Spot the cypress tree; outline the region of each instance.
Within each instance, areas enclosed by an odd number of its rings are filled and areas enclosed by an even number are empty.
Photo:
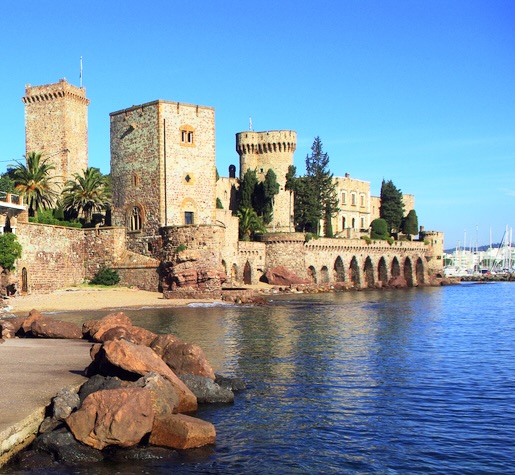
[[[380,208],[380,217],[386,220],[388,227],[388,232],[391,234],[400,230],[404,214],[404,204],[401,190],[396,188],[391,180],[387,181],[383,179],[381,188],[380,201],[381,201]]]

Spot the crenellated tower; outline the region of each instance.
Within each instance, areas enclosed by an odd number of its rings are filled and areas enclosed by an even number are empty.
[[[270,227],[276,231],[289,232],[293,208],[292,198],[289,192],[285,190],[286,175],[288,171],[288,167],[293,164],[294,154],[296,147],[296,132],[291,130],[278,130],[274,131],[255,132],[251,131],[236,133],[236,150],[240,157],[240,180],[248,169],[256,169],[258,180],[263,181],[268,170],[272,169],[276,174],[280,189],[279,194],[275,197],[273,221]]]
[[[61,79],[58,83],[38,86],[26,86],[25,95],[22,99],[25,105],[26,153],[33,152],[40,152],[54,164],[55,168],[54,173],[62,183],[71,178],[74,173],[79,173],[88,166],[88,131],[87,108],[90,102],[86,97],[86,90],[69,84],[65,79]]]

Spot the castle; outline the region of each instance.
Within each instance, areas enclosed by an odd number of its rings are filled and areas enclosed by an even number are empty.
[[[224,279],[231,284],[258,282],[266,271],[277,266],[286,266],[299,276],[317,283],[345,282],[359,288],[386,285],[391,278],[404,276],[409,285],[422,285],[442,270],[443,234],[431,231],[420,236],[427,242],[367,243],[358,237],[367,232],[371,221],[379,216],[379,199],[371,196],[369,182],[354,179],[347,175],[334,178],[339,200],[340,213],[332,219],[336,239],[323,238],[306,243],[304,234],[292,232],[293,212],[292,195],[285,188],[285,177],[289,166],[293,164],[296,147],[296,131],[288,130],[238,132],[236,136],[236,148],[240,161],[240,179],[248,169],[255,169],[261,181],[271,168],[276,174],[280,189],[274,203],[273,219],[266,234],[257,242],[238,241],[238,220],[234,215],[238,182],[234,165],[229,168],[229,176],[217,179],[215,140],[215,110],[210,107],[158,100],[110,113],[112,201],[112,226],[88,230],[72,230],[28,223],[19,218],[17,234],[25,249],[21,262],[21,290],[37,292],[72,285],[91,277],[99,267],[107,265],[119,271],[123,283],[153,290],[160,288],[170,297],[186,297],[220,292]],[[84,88],[77,88],[62,80],[55,84],[27,88],[23,98],[26,114],[26,151],[43,151],[55,164],[57,176],[68,179],[87,167],[87,107],[89,103]],[[0,200],[0,215],[18,216],[18,212]],[[404,195],[407,211],[414,207],[413,195]],[[53,274],[54,266],[63,268],[57,275]]]

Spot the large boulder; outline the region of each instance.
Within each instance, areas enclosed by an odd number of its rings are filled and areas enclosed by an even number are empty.
[[[216,432],[213,424],[196,418],[181,414],[173,414],[163,418],[156,418],[154,424],[149,440],[150,444],[178,449],[186,449],[198,447],[214,443],[216,438]]]
[[[20,331],[25,320],[25,317],[17,317],[15,318],[8,318],[0,320],[0,336],[7,339],[15,337]]]
[[[159,374],[168,380],[173,386],[175,391],[179,397],[178,412],[194,412],[197,408],[197,401],[195,396],[167,365],[151,348],[134,344],[124,340],[112,340],[104,343],[99,351],[95,353],[94,360],[86,371],[87,375],[100,374],[104,376],[116,376],[121,374],[116,374],[116,368],[120,368],[125,375],[130,380],[130,374],[144,376],[151,371]],[[132,378],[134,381],[139,378]]]
[[[84,337],[97,342],[101,342],[102,335],[110,329],[114,327],[128,327],[132,326],[132,323],[128,316],[123,312],[114,312],[98,320],[94,320],[83,322],[82,330]]]
[[[196,396],[198,403],[234,403],[234,394],[231,389],[221,387],[210,378],[189,374],[185,374],[179,377]]]
[[[150,392],[140,388],[120,388],[109,390],[103,390],[90,394],[84,401],[80,409],[68,417],[66,422],[76,439],[85,444],[100,450],[110,445],[115,445],[123,447],[128,447],[138,444],[144,436],[152,430],[154,415],[151,396]]]
[[[177,375],[190,374],[206,377],[215,380],[215,374],[203,351],[199,346],[183,342],[183,341],[172,335],[164,335],[157,338],[152,342],[151,347]]]
[[[99,462],[103,460],[103,454],[99,451],[78,442],[71,433],[65,429],[45,433],[37,437],[32,446],[33,451],[48,453],[52,455],[54,459],[59,462],[71,465],[78,464]],[[38,468],[41,470],[41,466]]]
[[[117,326],[111,328],[103,333],[99,338],[101,342],[124,339],[133,343],[148,346],[154,341],[157,336],[155,333],[137,326]]]
[[[30,332],[33,336],[37,337],[61,339],[82,339],[82,332],[79,326],[73,323],[61,321],[47,316],[42,316],[33,320],[30,327]]]
[[[32,309],[29,313],[28,317],[26,318],[25,319],[22,325],[22,329],[24,333],[29,333],[31,330],[32,323],[36,320],[37,320],[43,317],[41,313],[37,310],[36,309]]]
[[[172,383],[157,373],[148,373],[147,375],[139,379],[135,384],[142,387],[150,392],[152,397],[152,401],[155,417],[162,417],[173,413],[177,413],[179,405],[180,399]]]
[[[97,374],[89,378],[80,388],[78,393],[79,401],[79,406],[85,400],[87,396],[97,391],[111,389],[116,389],[127,386],[127,383],[116,377],[104,376]]]
[[[388,282],[388,287],[397,289],[406,288],[408,287],[408,284],[405,278],[401,276],[396,276],[391,278]]]
[[[297,276],[294,272],[283,266],[278,266],[265,271],[264,279],[269,285],[287,286],[301,284],[308,284],[309,280]]]

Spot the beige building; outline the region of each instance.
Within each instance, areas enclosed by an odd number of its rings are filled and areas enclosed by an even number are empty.
[[[159,100],[119,111],[110,114],[111,128],[111,172],[113,196],[113,225],[126,225],[131,240],[140,244],[133,249],[141,252],[152,252],[154,247],[152,242],[159,238],[159,228],[169,226],[214,224],[215,219],[216,189],[214,108]]]
[[[367,232],[371,221],[371,206],[370,183],[366,181],[351,178],[348,173],[341,177],[335,177],[333,178],[338,198],[339,213],[333,219],[333,232],[336,237],[355,238]]]
[[[25,105],[26,153],[35,152],[40,152],[56,167],[53,173],[61,184],[68,180],[73,178],[73,174],[80,173],[88,167],[88,122],[87,109],[90,101],[86,97],[86,90],[69,84],[65,79],[61,79],[58,83],[38,86],[26,86],[25,95],[22,99]]]

